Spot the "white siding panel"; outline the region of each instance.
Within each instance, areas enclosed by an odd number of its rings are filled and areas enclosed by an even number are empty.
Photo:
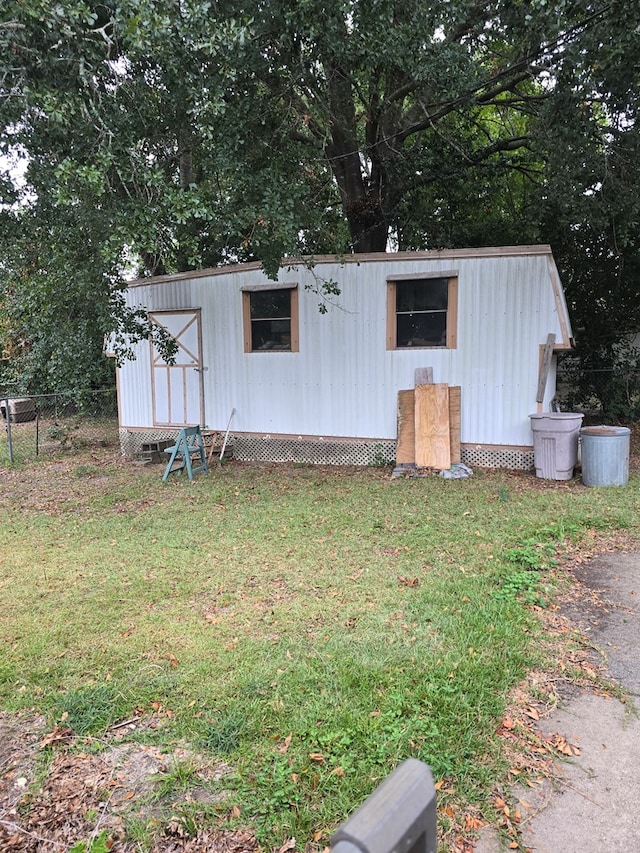
[[[413,388],[415,367],[433,367],[434,380],[462,387],[462,442],[468,444],[531,445],[528,414],[535,411],[540,348],[551,331],[560,339],[562,332],[550,279],[547,253],[508,256],[395,258],[392,254],[382,262],[320,263],[314,274],[337,281],[342,293],[328,302],[326,315],[318,311],[319,296],[306,288],[317,282],[303,266],[281,270],[279,281],[299,284],[300,352],[244,353],[241,287],[269,282],[259,269],[245,269],[137,286],[129,291],[131,304],[143,304],[152,310],[201,308],[206,426],[213,429],[225,429],[232,408],[236,409],[232,429],[247,433],[382,438],[396,438],[396,402],[398,389]],[[386,284],[388,277],[456,269],[459,277],[457,349],[386,350]],[[150,425],[151,399],[148,347],[133,367],[121,370],[121,422],[129,426]],[[555,374],[552,370],[546,403],[552,395]]]
[[[119,409],[119,422],[121,427],[150,427],[153,423],[153,413],[151,391],[151,359],[148,341],[142,341],[132,347],[136,358],[132,361],[126,361],[118,369]]]

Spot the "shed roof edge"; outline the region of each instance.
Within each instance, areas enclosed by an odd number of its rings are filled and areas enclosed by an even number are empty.
[[[394,261],[402,261],[450,259],[503,257],[533,255],[551,255],[551,248],[549,244],[515,246],[405,251],[399,252],[316,256],[283,258],[280,267],[284,269],[311,263],[315,265],[333,263],[345,264],[376,263]],[[136,287],[197,278],[239,273],[261,269],[262,265],[261,261],[255,261],[182,272],[168,275],[135,279],[127,283],[128,287]]]

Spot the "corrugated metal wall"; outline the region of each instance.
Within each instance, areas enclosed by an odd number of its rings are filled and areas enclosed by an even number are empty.
[[[413,258],[389,255],[382,261],[317,264],[314,275],[337,281],[342,295],[332,298],[325,315],[318,311],[319,296],[305,288],[316,281],[303,266],[281,271],[280,281],[299,283],[300,352],[243,353],[242,286],[269,282],[260,270],[244,268],[130,287],[129,302],[153,310],[201,308],[205,404],[204,423],[209,429],[225,428],[232,408],[236,408],[233,431],[250,433],[373,438],[396,438],[396,391],[414,386],[414,368],[432,366],[435,380],[462,387],[462,442],[469,444],[531,445],[528,414],[535,411],[540,348],[551,331],[561,342],[568,318],[559,318],[549,272],[549,254],[542,253],[471,257],[443,253]],[[386,281],[391,276],[456,269],[459,276],[457,349],[386,350]],[[120,418],[122,427],[152,427],[151,373],[148,344],[138,345],[138,360],[120,369]],[[545,400],[546,410],[555,385],[552,371]]]

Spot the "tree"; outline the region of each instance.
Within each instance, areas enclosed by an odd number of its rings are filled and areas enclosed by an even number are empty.
[[[539,81],[550,74],[568,47],[604,14],[586,3],[486,2],[479,0],[426,4],[418,0],[324,0],[208,3],[201,0],[146,0],[113,4],[27,2],[20,4],[21,17],[4,25],[9,56],[19,59],[5,74],[5,92],[11,92],[10,128],[13,139],[51,171],[65,201],[97,199],[128,214],[120,235],[139,253],[145,270],[158,273],[238,257],[259,257],[271,263],[283,253],[312,248],[384,252],[391,229],[397,229],[403,204],[423,187],[466,178],[481,169],[513,171],[529,143],[526,118],[547,93]]]
[[[538,239],[541,189],[552,193],[548,173],[554,158],[541,131],[559,95],[593,84],[592,67],[619,1],[606,6],[580,0],[549,4],[541,0],[460,0],[426,4],[417,0],[202,0],[57,0],[23,0],[0,25],[0,93],[3,118],[0,145],[27,152],[26,207],[12,207],[5,225],[41,241],[37,254],[45,258],[51,237],[47,227],[31,227],[58,217],[56,226],[74,236],[79,221],[94,229],[91,271],[82,277],[87,293],[99,293],[100,325],[114,320],[112,289],[105,286],[131,257],[141,274],[158,274],[256,258],[273,274],[283,255],[386,250],[390,240],[402,248]],[[621,90],[614,45],[606,44],[610,67],[599,76],[603,94]],[[15,255],[3,261],[24,289],[38,284]],[[57,239],[56,264],[74,267],[74,238]]]
[[[544,102],[532,141],[544,163],[544,181],[541,187],[540,230],[542,237],[552,243],[567,294],[578,346],[572,360],[572,370],[581,401],[598,401],[604,415],[614,418],[637,418],[640,413],[640,398],[629,390],[639,385],[640,353],[631,351],[628,343],[640,330],[640,69],[636,36],[640,30],[640,9],[621,3],[612,3],[604,24],[586,33],[580,45],[569,51],[557,70],[554,98]]]

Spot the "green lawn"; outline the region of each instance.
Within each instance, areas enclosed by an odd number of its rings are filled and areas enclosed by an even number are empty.
[[[545,485],[530,475],[478,472],[469,480],[416,479],[389,481],[389,469],[337,470],[291,466],[257,467],[231,463],[206,475],[160,482],[162,469],[89,461],[34,466],[5,480],[0,493],[0,707],[9,710],[33,708],[97,741],[110,724],[137,714],[159,714],[163,724],[136,735],[158,745],[188,743],[201,754],[224,760],[231,769],[218,785],[225,793],[224,804],[197,817],[212,823],[236,805],[236,823],[254,826],[265,846],[276,847],[290,836],[325,847],[332,830],[400,760],[413,755],[429,763],[436,779],[444,779],[459,802],[487,807],[493,786],[505,777],[506,766],[495,734],[509,692],[532,667],[546,665],[536,607],[552,602],[559,575],[551,570],[555,550],[568,541],[623,528],[637,533],[640,480],[635,474],[625,489],[587,489],[578,482]]]

